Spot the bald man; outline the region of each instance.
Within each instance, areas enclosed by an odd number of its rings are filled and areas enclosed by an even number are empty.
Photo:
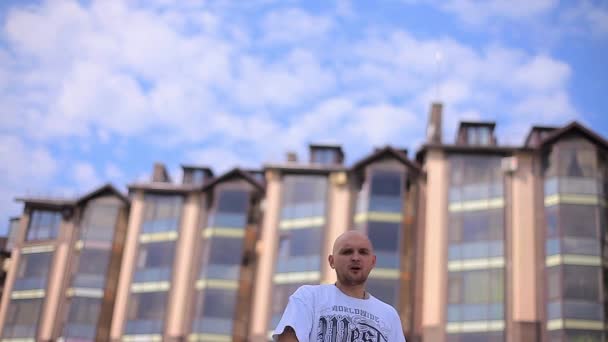
[[[394,308],[376,298],[366,290],[365,285],[369,274],[376,263],[376,259],[371,242],[366,235],[356,231],[348,231],[337,238],[334,244],[332,254],[327,257],[330,267],[336,271],[337,279],[336,284],[301,286],[291,297],[273,336],[275,341],[284,342],[335,342],[339,341],[352,342],[405,342],[400,319]]]

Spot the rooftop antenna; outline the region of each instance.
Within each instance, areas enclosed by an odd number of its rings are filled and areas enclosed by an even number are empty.
[[[436,69],[435,72],[435,101],[439,102],[441,98],[440,87],[440,82],[441,64],[443,60],[443,56],[441,52],[439,50],[435,52],[435,57],[434,55]]]

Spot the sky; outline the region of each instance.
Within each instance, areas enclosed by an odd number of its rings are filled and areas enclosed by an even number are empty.
[[[378,147],[388,144],[409,149],[411,157],[423,142],[430,103],[439,99],[444,105],[444,142],[452,142],[460,120],[494,120],[499,144],[521,145],[531,125],[563,125],[576,120],[608,138],[608,1],[509,0],[438,0],[322,1],[259,0],[237,1],[99,0],[5,1],[0,2],[0,220],[8,227],[8,218],[20,214],[23,207],[13,199],[19,196],[74,197],[110,181],[125,192],[127,184],[148,179],[154,162],[165,163],[174,181],[181,180],[180,164],[208,165],[218,174],[235,167],[261,167],[263,163],[282,162],[287,151],[296,151],[306,161],[308,143],[342,144],[348,166]]]

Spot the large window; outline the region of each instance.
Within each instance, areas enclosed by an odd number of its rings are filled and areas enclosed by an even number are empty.
[[[105,287],[105,280],[111,252],[108,250],[102,250],[87,248],[82,250],[78,256],[78,268],[74,277],[72,286],[79,287],[101,288]]]
[[[34,210],[31,215],[28,229],[26,237],[27,241],[56,239],[61,222],[61,216],[59,212],[42,210]]]
[[[143,233],[151,233],[178,230],[179,226],[179,221],[184,197],[175,195],[159,195],[147,194],[144,199],[145,203],[145,208],[142,229]]]
[[[91,298],[75,297],[71,299],[68,315],[68,320],[65,325],[63,335],[67,338],[76,338],[94,340],[96,332],[96,328],[101,308],[101,300],[96,298]]]
[[[112,241],[120,207],[118,204],[111,204],[97,203],[97,201],[92,201],[86,208],[83,221],[81,228],[80,238],[85,241],[89,240],[100,241]]]
[[[504,261],[504,217],[503,176],[500,166],[501,156],[481,155],[452,155],[448,157],[450,165],[450,176],[448,220],[448,269],[447,304],[447,322],[456,324],[466,322],[489,322],[504,321],[505,317],[504,292],[504,268],[483,266],[478,260]],[[447,341],[504,341],[504,331],[491,332],[487,331],[476,333],[447,333]],[[460,261],[470,262],[474,266],[470,268],[460,269]]]
[[[281,219],[291,219],[309,217],[325,216],[325,204],[327,192],[327,178],[324,176],[303,176],[289,175],[284,177],[283,205]]]
[[[165,310],[167,303],[167,292],[149,292],[145,293],[137,293],[131,294],[129,308],[127,316],[128,320],[125,329],[125,334],[153,334],[162,333],[164,321]]]
[[[14,290],[42,289],[46,288],[46,283],[50,265],[53,254],[52,252],[45,252],[43,253],[23,254],[21,257],[14,286]]]
[[[173,265],[175,246],[175,241],[161,241],[142,244],[140,246],[134,278],[133,282],[144,282],[170,280],[171,275],[171,270]]]
[[[207,289],[197,294],[197,310],[193,324],[193,332],[202,333],[220,334],[225,335],[232,335],[233,321],[236,314],[237,294],[234,290],[220,289]]]
[[[43,299],[13,299],[10,303],[6,317],[6,321],[3,331],[3,338],[34,338],[36,335],[38,323],[42,308],[42,303]]]

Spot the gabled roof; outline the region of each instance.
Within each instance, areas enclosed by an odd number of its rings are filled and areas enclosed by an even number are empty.
[[[235,178],[242,178],[251,184],[260,191],[264,192],[264,186],[258,182],[255,178],[248,173],[244,171],[239,168],[235,168],[231,170],[205,184],[202,189],[204,191],[208,190],[220,183]]]
[[[387,145],[383,148],[377,150],[373,153],[355,163],[351,168],[352,171],[358,170],[376,161],[386,157],[390,157],[397,160],[402,163],[408,167],[420,172],[420,166],[416,163],[408,159],[406,154],[402,152]]]
[[[529,146],[531,140],[534,134],[534,133],[541,132],[551,132],[556,130],[560,128],[559,127],[551,126],[546,126],[534,125],[530,130],[524,141],[524,146]]]
[[[130,202],[129,198],[122,193],[118,190],[110,183],[107,183],[90,192],[83,195],[76,200],[77,204],[81,204],[95,197],[104,193],[110,193],[117,196],[120,199],[127,204],[131,203]]]
[[[593,142],[603,147],[604,148],[608,149],[608,141],[607,141],[599,135],[576,121],[574,121],[569,124],[561,128],[556,130],[549,134],[546,138],[541,141],[540,145],[541,147],[549,145],[554,143],[558,140],[562,138],[566,135],[575,132],[580,133]]]

